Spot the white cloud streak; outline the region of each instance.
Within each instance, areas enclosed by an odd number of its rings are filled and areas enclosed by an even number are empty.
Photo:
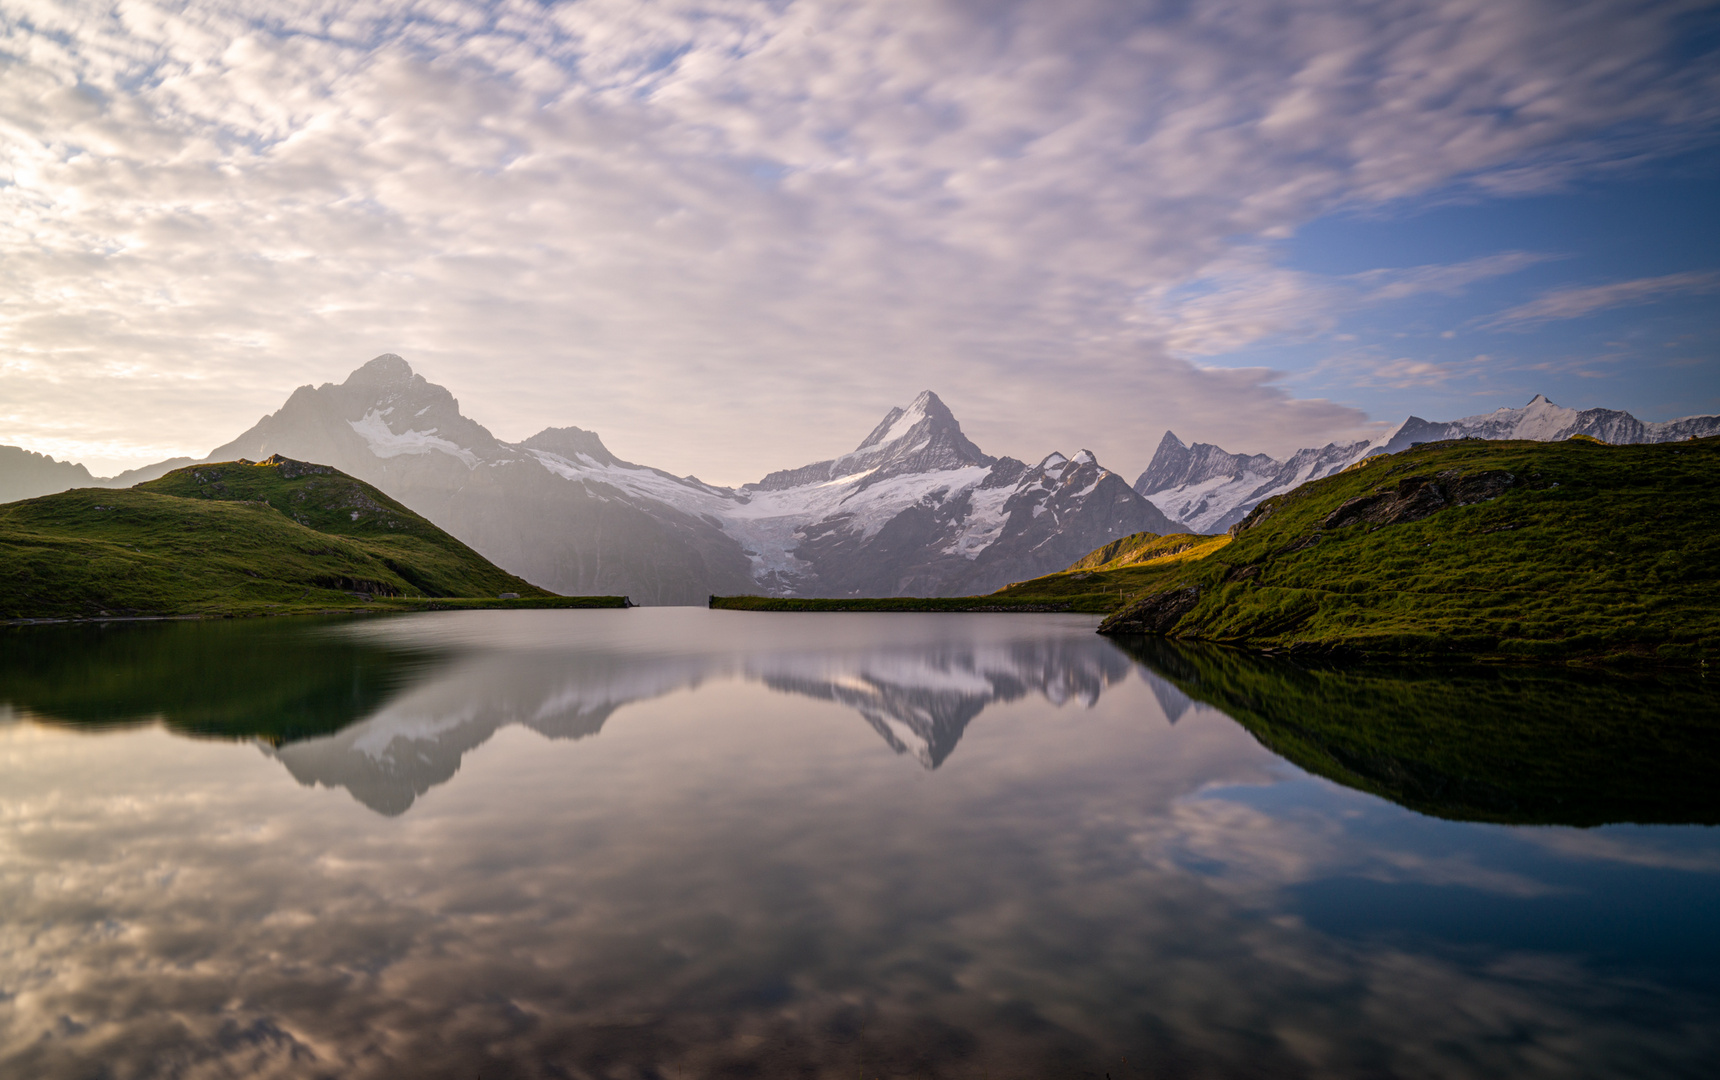
[[[1602,285],[1551,290],[1524,304],[1506,310],[1477,323],[1483,328],[1501,330],[1530,330],[1548,322],[1581,318],[1606,309],[1629,305],[1651,303],[1678,296],[1701,295],[1720,292],[1720,272],[1696,271],[1629,280]]]
[[[982,447],[1025,457],[1084,443],[1117,467],[1133,467],[1165,425],[1278,450],[1359,424],[1356,410],[1290,398],[1272,371],[1203,369],[1177,354],[1215,355],[1228,339],[1198,328],[1203,309],[1143,319],[1141,303],[1235,269],[1259,243],[1334,207],[1407,198],[1459,183],[1518,189],[1571,176],[1614,129],[1677,133],[1710,123],[1720,92],[1667,56],[1687,2],[1290,2],[1265,13],[1207,0],[1191,4],[883,2],[524,3],[62,4],[25,0],[0,10],[0,438],[35,446],[206,451],[305,382],[335,379],[374,354],[396,350],[465,398],[468,411],[510,438],[554,422],[597,428],[626,456],[728,482],[846,449],[885,408],[930,385],[948,397]],[[1251,323],[1275,328],[1300,282],[1266,264],[1246,280],[1264,289]]]

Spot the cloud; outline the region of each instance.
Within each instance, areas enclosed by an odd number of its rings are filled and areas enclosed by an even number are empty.
[[[1556,289],[1544,293],[1535,299],[1482,320],[1477,325],[1487,329],[1520,331],[1532,329],[1550,321],[1581,318],[1602,310],[1628,305],[1650,303],[1677,296],[1702,295],[1720,291],[1720,272],[1696,271],[1637,279],[1597,286]]]
[[[1561,950],[1472,942],[1459,948],[1310,927],[1299,886],[1364,879],[1445,886],[1459,923],[1505,899],[1550,895],[1545,884],[1478,864],[1511,861],[1499,831],[1432,822],[1284,769],[1240,727],[1204,709],[1163,724],[1144,681],[1121,682],[1089,710],[1060,709],[1036,695],[986,714],[987,736],[964,744],[958,767],[927,775],[890,754],[849,711],[717,676],[694,690],[632,705],[594,738],[551,743],[525,732],[496,736],[405,816],[382,819],[337,793],[298,787],[253,746],[173,738],[158,729],[85,736],[26,724],[0,730],[7,775],[0,882],[5,1009],[0,1010],[0,1064],[10,1076],[84,1076],[97,1061],[117,1075],[148,1075],[165,1061],[190,1076],[309,1076],[633,1074],[1042,1075],[1077,1068],[1099,1073],[1119,1059],[1197,1061],[1212,1075],[1413,1074],[1465,1077],[1626,1073],[1644,1061],[1671,1075],[1713,1056],[1707,999],[1635,970],[1594,971]],[[546,670],[567,658],[539,636],[521,646]],[[1270,785],[1271,814],[1245,796]]]
[[[824,2],[400,2],[175,5],[28,2],[0,17],[0,348],[6,441],[204,451],[305,383],[337,378],[373,354],[395,350],[463,396],[469,412],[511,438],[555,422],[597,428],[627,457],[730,482],[849,448],[884,409],[934,385],[990,450],[1028,456],[1084,441],[1119,468],[1146,455],[1162,426],[1283,449],[1362,422],[1356,410],[1291,399],[1272,373],[1217,374],[1189,361],[1196,310],[1175,328],[1141,316],[1141,301],[1212,279],[1253,247],[1335,207],[1380,204],[1452,187],[1551,184],[1580,173],[1622,128],[1677,137],[1711,122],[1718,95],[1671,54],[1687,4],[1529,0],[1357,6],[1309,0],[1242,15],[1227,4]],[[1299,282],[1271,277],[1261,326],[1284,326]]]
[[[1514,250],[1457,263],[1376,269],[1350,275],[1320,275],[1279,265],[1271,248],[1238,250],[1205,270],[1201,278],[1162,291],[1143,304],[1142,321],[1154,327],[1173,354],[1193,356],[1219,356],[1271,337],[1283,336],[1310,339],[1330,331],[1342,315],[1367,306],[1393,302],[1428,293],[1457,295],[1474,283],[1515,272],[1555,256]]]

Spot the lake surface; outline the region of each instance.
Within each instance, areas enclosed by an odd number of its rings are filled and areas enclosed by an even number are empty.
[[[1101,639],[1081,616],[780,614],[649,610],[443,613],[384,618],[26,627],[0,631],[0,1077],[964,1077],[1708,1077],[1720,1055],[1720,716],[1708,681],[1541,672],[1303,669],[1226,652]]]

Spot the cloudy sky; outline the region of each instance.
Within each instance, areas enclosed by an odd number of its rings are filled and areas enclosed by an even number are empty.
[[[503,439],[566,423],[597,430],[622,457],[727,483],[852,449],[887,408],[934,388],[986,451],[1029,458],[1085,446],[1132,478],[1166,428],[1239,451],[1284,452],[1404,417],[1454,418],[1547,394],[1563,405],[1624,407],[1649,420],[1720,410],[1720,63],[1720,17],[1695,0],[1288,0],[1268,5],[1227,0],[639,0],[70,2],[0,0],[0,441],[83,461],[99,472],[212,448],[275,409],[297,385],[336,380],[378,352],[399,352]]]

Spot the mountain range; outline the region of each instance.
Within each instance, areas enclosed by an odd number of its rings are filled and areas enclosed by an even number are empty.
[[[1137,531],[1172,532],[1181,528],[1088,453],[1049,454],[1036,465],[985,454],[967,438],[946,405],[931,391],[888,413],[850,454],[770,475],[739,488],[720,487],[616,458],[596,433],[575,427],[549,428],[519,443],[505,443],[462,413],[452,393],[414,373],[404,359],[388,353],[360,367],[343,383],[300,387],[279,410],[212,452],[205,460],[261,459],[274,455],[327,464],[378,487],[507,569],[545,588],[568,594],[624,594],[648,604],[700,604],[714,593],[832,596],[967,595],[1060,569],[1098,545]],[[83,481],[86,471],[30,455],[23,462],[61,488]]]
[[[1378,438],[1298,450],[1281,461],[1263,454],[1233,454],[1206,442],[1187,445],[1167,430],[1146,470],[1135,480],[1134,490],[1196,533],[1220,533],[1243,520],[1260,501],[1338,472],[1364,458],[1406,450],[1421,443],[1457,439],[1560,441],[1580,434],[1615,444],[1659,443],[1720,434],[1720,416],[1696,416],[1664,422],[1641,422],[1627,412],[1605,409],[1575,410],[1559,406],[1537,394],[1524,408],[1506,408],[1453,421],[1432,422],[1413,415],[1389,433]]]
[[[1053,452],[1034,464],[986,454],[968,439],[946,405],[930,390],[888,414],[847,455],[769,474],[741,487],[725,487],[618,459],[594,431],[553,426],[517,443],[504,442],[461,411],[454,394],[416,374],[404,359],[387,353],[358,368],[342,383],[300,387],[275,411],[201,461],[284,457],[329,465],[381,489],[513,574],[565,594],[623,594],[645,604],[700,604],[714,593],[820,597],[969,596],[1063,569],[1099,546],[1135,533],[1222,532],[1263,499],[1340,470],[1366,455],[1394,452],[1416,442],[1461,437],[1555,439],[1583,433],[1612,442],[1664,441],[1720,431],[1720,416],[1647,424],[1616,410],[1565,410],[1538,396],[1528,406],[1439,424],[1413,416],[1383,438],[1300,450],[1286,459],[1230,453],[1210,444],[1186,445],[1167,431],[1147,469],[1132,486],[1083,450],[1070,457]],[[12,447],[0,447],[0,502],[83,486],[123,487],[152,479],[192,461],[183,457],[103,479],[78,466]]]

